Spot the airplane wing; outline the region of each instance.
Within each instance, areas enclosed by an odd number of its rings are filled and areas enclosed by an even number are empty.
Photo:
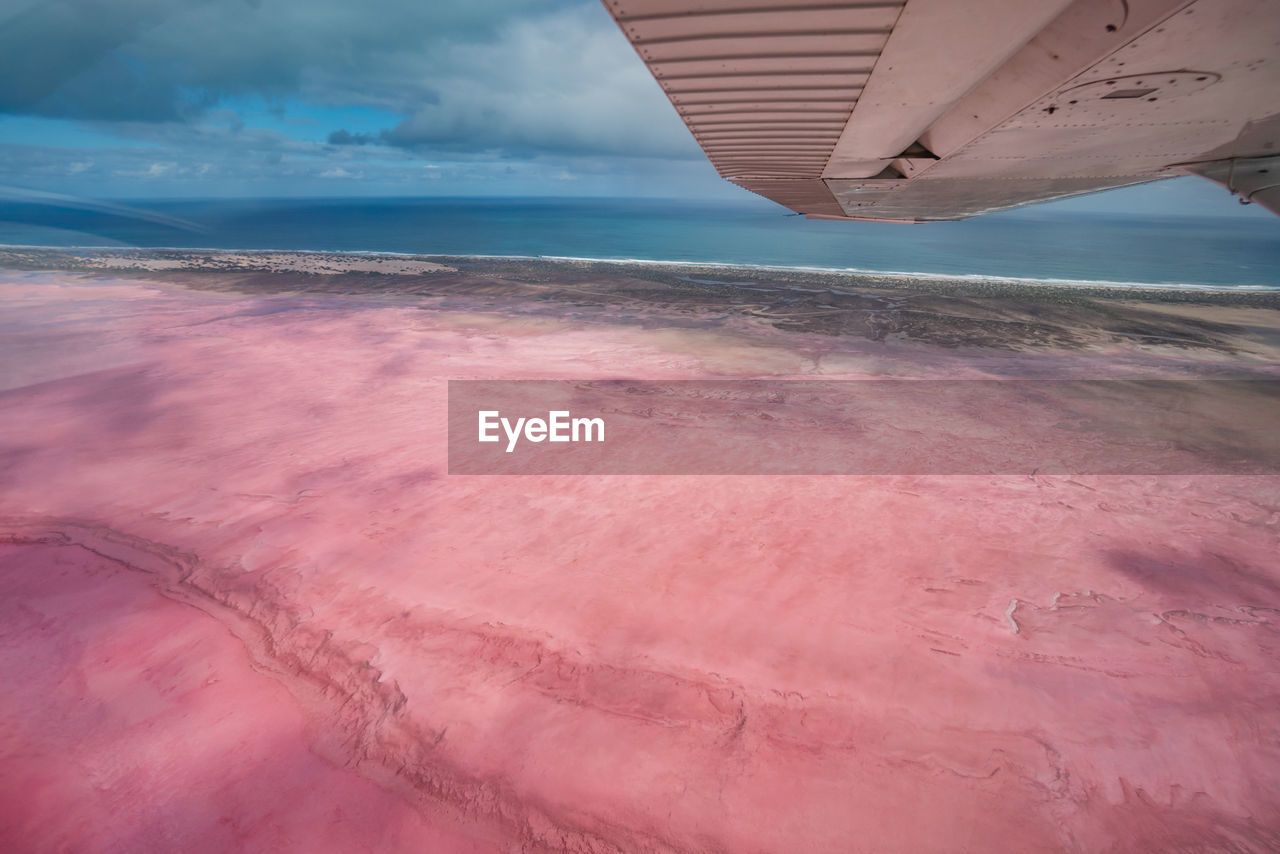
[[[810,217],[909,222],[962,219],[993,211],[1187,174],[1213,179],[1241,198],[1280,213],[1280,3],[1275,0],[887,0],[602,0],[723,178]]]

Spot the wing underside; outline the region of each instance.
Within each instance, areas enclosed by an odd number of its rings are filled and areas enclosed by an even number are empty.
[[[887,2],[826,2],[811,0],[603,0],[721,176],[800,213],[811,216],[909,222],[958,219],[1030,203],[1189,174],[1215,179],[1243,199],[1280,210],[1280,126],[1280,6],[1272,0],[894,0]]]

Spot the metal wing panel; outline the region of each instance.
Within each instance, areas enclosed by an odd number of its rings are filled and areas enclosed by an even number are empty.
[[[782,204],[812,212],[839,213],[841,209],[819,178],[905,2],[825,2],[774,0],[753,3],[728,0],[604,0],[606,5],[719,173]]]
[[[1158,179],[1150,175],[1097,177],[951,178],[911,181],[884,182],[828,179],[825,183],[844,211],[844,217],[882,221],[921,222],[951,220],[976,216],[1034,202],[1067,198],[1118,187],[1145,183]]]
[[[814,216],[845,217],[847,212],[833,194],[827,183],[818,178],[801,176],[778,178],[763,177],[751,178],[729,178],[733,183],[759,195],[763,196],[793,210]]]
[[[1190,173],[1218,180],[1246,200],[1274,207],[1279,190],[1265,179],[1237,178],[1280,147],[1280,94],[1280,16],[1274,0],[913,0],[882,2],[704,0],[604,0],[719,173],[735,183],[805,214],[880,220],[917,221],[961,218],[1008,207]]]

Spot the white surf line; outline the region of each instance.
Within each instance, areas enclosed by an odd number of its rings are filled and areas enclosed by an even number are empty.
[[[0,244],[0,249],[25,249],[72,252],[77,251],[230,253],[253,254],[275,253],[362,256],[375,255],[429,260],[436,259],[452,259],[550,261],[721,270],[741,270],[830,274],[871,277],[1023,285],[1039,285],[1092,289],[1205,291],[1231,293],[1249,292],[1268,293],[1280,291],[1280,285],[1223,285],[1167,282],[1161,283],[1125,281],[1045,278],[1002,276],[993,274],[874,270],[865,268],[754,264],[749,262],[719,262],[629,258],[601,258],[580,256],[456,253],[419,253],[384,250],[335,250],[300,248],[240,249],[170,246],[144,247],[112,245],[53,246],[28,244]]]

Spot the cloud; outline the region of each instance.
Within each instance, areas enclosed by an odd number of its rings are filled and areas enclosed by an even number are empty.
[[[361,133],[352,133],[344,129],[331,132],[328,137],[328,144],[342,146],[347,145],[365,145],[379,140],[382,135],[377,135]]]
[[[420,105],[385,135],[386,142],[411,149],[456,151],[477,148],[525,158],[541,153],[588,154],[693,158],[701,155],[671,107],[604,10],[593,4],[535,17],[513,19],[499,29],[489,43],[452,46],[432,62],[433,83],[439,94],[439,102]]]
[[[364,0],[22,0],[0,4],[0,129],[22,125],[25,149],[0,144],[0,180],[45,181],[65,191],[135,192],[111,180],[133,180],[139,192],[303,192],[308,182],[319,192],[343,171],[377,186],[411,193],[423,180],[460,189],[470,181],[503,180],[502,163],[526,163],[509,180],[553,190],[565,174],[600,181],[616,171],[630,176],[662,169],[685,176],[695,162],[710,182],[715,178],[680,120],[598,0]],[[448,166],[437,175],[421,167],[422,161]],[[33,134],[34,122],[44,122],[48,136]]]
[[[614,153],[688,157],[696,151],[671,109],[603,8],[593,0],[473,0],[463,3],[412,0],[259,0],[43,0],[27,3],[0,19],[0,112],[108,122],[199,122],[226,97],[258,96],[274,102],[295,98],[318,104],[374,107],[404,117],[381,140],[407,149],[486,150],[527,157],[539,152]],[[332,145],[363,145],[375,140],[368,134],[335,127]]]
[[[129,200],[148,198],[274,198],[341,195],[348,196],[494,195],[657,196],[739,196],[744,192],[720,180],[704,160],[657,161],[651,158],[603,156],[509,158],[479,155],[426,157],[400,148],[381,145],[332,146],[323,141],[307,143],[249,129],[238,135],[178,125],[157,142],[87,148],[6,143],[0,131],[0,183],[81,197]],[[155,163],[177,164],[163,175],[150,174]],[[72,164],[91,162],[92,166],[76,171]]]

